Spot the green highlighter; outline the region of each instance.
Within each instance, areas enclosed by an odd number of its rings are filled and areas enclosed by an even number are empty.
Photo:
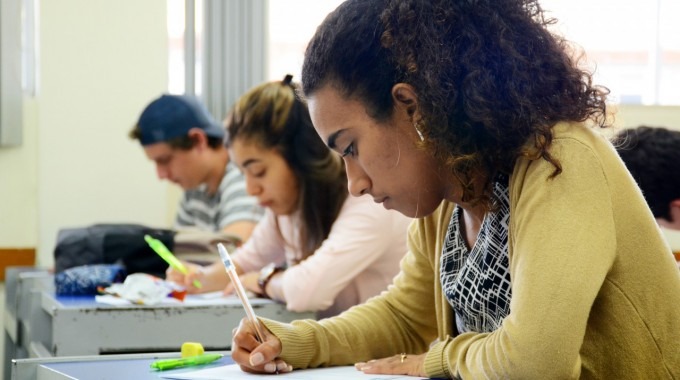
[[[203,354],[201,355],[178,359],[174,359],[162,360],[156,361],[150,364],[150,367],[157,370],[163,370],[179,368],[189,366],[194,366],[206,364],[213,362],[223,357],[223,354]]]
[[[188,275],[188,270],[170,251],[160,240],[154,238],[149,235],[145,235],[144,238],[150,247],[164,260],[173,268],[185,275]],[[200,289],[202,285],[199,280],[194,280],[193,284],[195,287]]]

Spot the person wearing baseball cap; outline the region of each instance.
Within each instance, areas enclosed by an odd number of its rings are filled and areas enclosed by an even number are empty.
[[[184,194],[180,203],[176,219],[176,229],[197,228],[204,231],[221,232],[237,236],[243,241],[248,239],[253,229],[263,214],[263,209],[257,204],[257,200],[247,194],[243,175],[230,160],[228,152],[223,143],[224,127],[214,119],[205,106],[198,98],[186,95],[172,95],[164,94],[150,103],[142,112],[135,126],[129,134],[132,139],[139,140],[147,157],[155,163],[158,178],[170,181],[183,188]]]

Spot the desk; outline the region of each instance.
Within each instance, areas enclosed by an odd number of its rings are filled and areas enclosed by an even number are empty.
[[[5,305],[3,318],[4,322],[4,379],[9,379],[11,358],[29,358],[28,348],[33,336],[45,334],[43,321],[41,319],[43,313],[39,313],[40,307],[40,292],[44,290],[53,290],[54,286],[51,277],[47,271],[33,267],[11,267],[6,269],[5,284]]]
[[[146,306],[137,305],[117,306],[96,303],[93,296],[83,297],[58,297],[54,295],[53,276],[45,272],[7,273],[22,286],[7,285],[7,302],[13,301],[18,304],[6,308],[5,315],[6,344],[5,355],[6,370],[11,359],[111,354],[177,352],[185,341],[201,342],[207,351],[225,351],[230,349],[232,328],[236,327],[245,314],[242,306],[236,298],[230,301],[214,300],[214,304],[192,305],[181,304]],[[293,313],[286,310],[285,306],[266,299],[252,299],[252,305],[259,316],[286,322],[297,319],[314,318],[314,313]]]
[[[21,359],[13,360],[11,364],[12,380],[94,380],[120,380],[124,379],[147,380],[159,380],[159,372],[150,369],[150,365],[154,360],[178,357],[178,353],[157,353],[153,354],[135,354],[96,356],[49,358],[45,359]],[[204,367],[232,364],[231,358],[225,351],[225,357]],[[171,371],[193,371],[198,367],[190,367]]]
[[[146,306],[139,305],[117,306],[96,303],[93,297],[55,297],[53,293],[41,292],[41,307],[47,318],[49,327],[46,335],[41,337],[40,342],[51,356],[64,356],[177,351],[185,341],[201,342],[206,350],[218,351],[230,349],[232,331],[245,315],[244,308],[237,298],[211,300],[209,304],[201,305],[191,305],[181,304]],[[255,312],[259,316],[285,322],[303,318],[314,318],[313,313],[293,313],[286,310],[285,306],[266,299],[253,299],[251,303]]]

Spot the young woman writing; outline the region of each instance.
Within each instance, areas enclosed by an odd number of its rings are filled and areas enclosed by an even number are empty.
[[[286,304],[290,311],[318,311],[319,318],[334,315],[383,291],[398,271],[399,262],[406,252],[406,235],[410,219],[394,211],[386,211],[370,197],[348,197],[345,170],[341,158],[327,148],[313,128],[306,104],[297,97],[295,87],[288,76],[284,81],[267,83],[254,88],[239,99],[227,119],[227,142],[232,159],[245,175],[247,191],[267,209],[264,219],[258,224],[251,238],[231,256],[245,288]],[[202,292],[228,287],[228,279],[221,262],[204,268],[193,266],[189,277],[169,269],[168,278],[186,284],[190,291],[197,292],[192,283],[195,278],[203,283]]]
[[[539,3],[529,0],[347,0],[324,20],[307,47],[301,80],[315,128],[326,144],[344,157],[351,195],[370,195],[388,208],[419,219],[409,231],[409,251],[390,290],[331,319],[284,324],[261,319],[268,332],[263,344],[253,338],[252,326],[245,321],[235,333],[232,357],[245,371],[270,372],[312,367],[354,364],[365,373],[402,374],[435,378],[490,379],[680,379],[680,279],[674,260],[638,187],[609,142],[596,129],[606,126],[606,89],[591,85],[591,75],[577,66],[564,39],[550,33]]]

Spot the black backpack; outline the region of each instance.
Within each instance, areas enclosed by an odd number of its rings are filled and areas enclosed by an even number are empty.
[[[55,260],[55,271],[60,272],[76,266],[96,264],[112,264],[117,263],[123,265],[129,274],[140,272],[164,277],[168,264],[149,247],[144,238],[146,234],[160,240],[172,251],[174,247],[174,241],[175,231],[166,229],[158,229],[135,224],[96,224],[88,227],[76,228],[68,228],[59,230],[54,254]]]

